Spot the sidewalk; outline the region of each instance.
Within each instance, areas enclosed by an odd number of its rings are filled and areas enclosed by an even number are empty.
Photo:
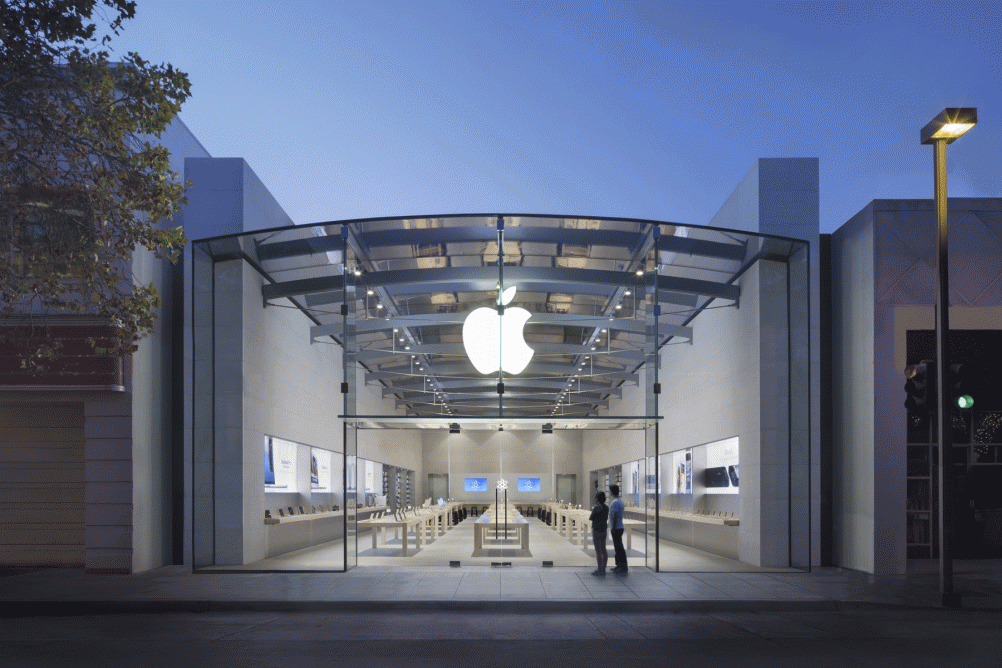
[[[820,568],[808,573],[655,573],[634,567],[627,576],[594,577],[586,568],[388,568],[358,567],[347,573],[191,573],[187,566],[171,566],[133,575],[96,575],[77,570],[49,570],[0,577],[0,616],[69,615],[121,612],[256,610],[282,611],[309,610],[486,610],[543,612],[636,611],[822,611],[940,607],[937,562],[915,562],[909,575],[880,577],[836,568]],[[955,561],[955,588],[962,596],[962,608],[1002,610],[1002,560]]]

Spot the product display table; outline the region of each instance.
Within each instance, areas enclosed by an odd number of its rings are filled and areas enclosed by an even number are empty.
[[[474,551],[472,557],[483,556],[485,539],[490,540],[492,531],[495,536],[504,533],[507,539],[507,531],[514,531],[518,534],[519,549],[527,552],[529,548],[529,524],[518,511],[511,507],[507,510],[488,507],[487,511],[474,522]]]
[[[549,503],[545,504],[553,514],[554,522],[554,528],[559,534],[568,538],[572,543],[576,542],[587,550],[590,544],[590,510],[563,507],[561,504]],[[624,518],[624,534],[626,538],[626,549],[632,549],[632,534],[637,533],[644,534],[646,530],[646,521]]]
[[[377,548],[379,533],[383,534],[383,543],[386,544],[386,531],[393,528],[394,538],[398,537],[402,529],[403,531],[401,542],[401,556],[407,557],[409,540],[408,535],[412,529],[415,534],[415,549],[420,550],[423,535],[429,523],[429,519],[434,520],[434,516],[427,515],[422,516],[412,515],[399,519],[392,515],[374,519],[358,522],[359,527],[365,526],[372,529],[372,545],[373,549]]]
[[[422,541],[430,543],[452,526],[451,515],[453,508],[458,504],[450,503],[443,506],[437,505],[405,513],[402,519],[391,514],[377,519],[367,520],[358,522],[359,529],[372,528],[372,545],[374,549],[378,547],[380,531],[383,536],[382,544],[386,544],[388,530],[392,529],[395,540],[403,532],[401,543],[401,556],[406,557],[408,553],[409,541],[409,534],[412,530],[415,535],[415,549],[420,549]]]

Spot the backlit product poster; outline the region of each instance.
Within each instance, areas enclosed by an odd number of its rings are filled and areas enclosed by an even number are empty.
[[[638,488],[637,484],[638,466],[638,462],[632,461],[624,464],[622,473],[623,485],[622,493],[631,495],[635,494]]]
[[[672,467],[669,478],[669,493],[674,494],[692,494],[692,448],[673,452],[671,455]]]
[[[266,491],[273,492],[296,492],[296,444],[282,439],[271,437],[265,437],[266,480],[268,479],[267,468],[271,464],[275,483],[265,483]]]
[[[265,485],[275,485],[274,460],[274,450],[273,439],[270,437],[265,437],[265,456],[264,463]]]
[[[469,492],[487,492],[487,478],[465,478],[464,485],[464,491]]]
[[[319,449],[311,449],[311,479],[313,491],[330,491],[332,482],[331,468],[332,458],[332,452]]]
[[[370,460],[365,460],[365,476],[364,493],[374,493],[374,462]]]
[[[707,465],[704,482],[707,494],[739,494],[739,451],[738,438],[734,437],[706,445],[706,459]]]

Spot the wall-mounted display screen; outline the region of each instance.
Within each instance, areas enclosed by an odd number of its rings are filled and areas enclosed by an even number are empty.
[[[312,491],[330,491],[332,483],[331,475],[332,453],[329,451],[318,449],[311,449],[311,483]]]
[[[541,492],[541,487],[540,478],[518,478],[518,492]]]
[[[704,482],[707,494],[739,494],[739,440],[735,437],[706,445],[706,469],[704,473]]]
[[[265,485],[266,491],[287,493],[297,491],[296,480],[296,451],[297,447],[295,443],[272,437],[266,436],[264,442],[265,472]]]
[[[464,492],[487,492],[487,478],[465,478],[464,483]]]

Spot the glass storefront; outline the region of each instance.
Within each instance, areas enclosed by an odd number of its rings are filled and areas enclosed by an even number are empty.
[[[677,569],[682,547],[749,567],[808,568],[809,541],[808,251],[804,242],[739,232],[635,220],[495,215],[354,221],[260,231],[193,242],[191,255],[193,342],[193,546],[196,569],[344,571],[360,564],[472,560],[476,549],[446,555],[440,537],[508,497],[513,525],[528,524],[522,538],[496,539],[498,552],[537,566],[546,559],[537,532],[554,531],[566,538],[569,551],[554,558],[559,565],[589,560],[585,525],[573,505],[586,510],[614,472],[632,519],[631,564],[661,570]]]

